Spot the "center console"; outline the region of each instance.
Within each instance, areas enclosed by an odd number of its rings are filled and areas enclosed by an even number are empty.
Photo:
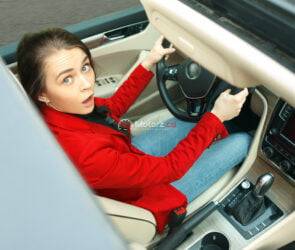
[[[156,249],[175,249],[177,246],[179,249],[192,250],[221,249],[225,250],[232,249],[243,249],[252,243],[252,249],[256,249],[253,244],[257,242],[266,233],[272,234],[274,230],[277,231],[281,222],[285,221],[294,210],[294,200],[295,190],[293,186],[295,183],[295,109],[283,101],[278,101],[263,138],[261,146],[261,150],[263,154],[256,158],[250,169],[241,181],[235,185],[227,195],[217,202],[212,202],[199,209],[184,220],[184,222],[163,240]],[[288,242],[289,238],[276,242],[276,244],[282,246]],[[261,245],[266,246],[272,244],[264,241]],[[275,166],[279,171],[273,171]]]
[[[266,173],[258,178],[256,184],[251,183],[248,179],[244,179],[219,205],[219,211],[247,241],[267,228],[279,218],[283,215],[283,211],[268,197],[265,194],[271,187],[274,178],[271,173]]]
[[[283,101],[279,101],[275,109],[270,123],[262,143],[262,150],[265,156],[270,163],[274,166],[289,180],[295,185],[295,109]]]
[[[220,202],[211,202],[186,218],[183,223],[174,228],[169,232],[167,236],[155,249],[162,250],[174,249],[182,244],[180,249],[193,250],[220,249],[224,250],[235,249],[241,249],[248,244],[251,239],[258,234],[263,232],[282,217],[284,213],[266,194],[271,188],[274,182],[274,177],[271,172],[260,175],[257,179],[256,183],[252,183],[249,179],[245,178]]]

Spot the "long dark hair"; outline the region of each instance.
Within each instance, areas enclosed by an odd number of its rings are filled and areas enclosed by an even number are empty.
[[[17,50],[17,65],[19,78],[24,88],[35,104],[40,108],[41,103],[38,99],[38,97],[44,89],[45,85],[44,63],[46,58],[58,50],[65,49],[80,48],[89,58],[92,67],[94,70],[94,63],[88,48],[77,36],[61,28],[51,28],[35,33],[28,33],[24,35],[19,44]]]

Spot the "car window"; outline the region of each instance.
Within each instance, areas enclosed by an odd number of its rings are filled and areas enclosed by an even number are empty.
[[[119,1],[113,0],[86,0],[82,1],[78,0],[68,0],[64,1],[56,0],[47,1],[31,0],[14,0],[12,1],[0,1],[0,29],[1,33],[0,40],[0,47],[16,41],[20,39],[24,33],[29,32],[37,31],[44,28],[56,26],[64,27],[113,12],[118,11],[141,4],[138,0],[123,0]]]

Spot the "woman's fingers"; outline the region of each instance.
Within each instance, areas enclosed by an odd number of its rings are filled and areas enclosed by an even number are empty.
[[[214,114],[223,122],[224,121],[230,120],[233,118],[238,116],[241,111],[242,108],[248,94],[248,90],[246,89],[245,89],[241,91],[237,94],[233,95],[230,94],[231,90],[232,89],[228,89],[224,91],[223,91],[216,100],[214,104],[213,109],[210,111]]]
[[[156,42],[155,45],[160,46],[162,46],[163,40],[164,40],[164,36],[162,35],[161,35]]]
[[[245,88],[243,90],[238,93],[234,95],[236,99],[241,100],[246,99],[246,98],[248,94],[248,90],[249,89]]]
[[[174,52],[175,52],[175,48],[171,48],[173,47],[165,49],[165,55],[170,54]]]
[[[229,95],[231,91],[231,89],[227,89],[220,94],[222,95]]]

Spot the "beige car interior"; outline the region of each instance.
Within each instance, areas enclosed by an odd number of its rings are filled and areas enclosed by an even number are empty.
[[[188,208],[188,215],[211,201],[219,202],[246,177],[253,182],[263,173],[270,172],[274,175],[275,181],[267,195],[284,212],[283,216],[266,229],[249,240],[245,240],[233,226],[219,213],[215,211],[193,230],[193,234],[178,249],[187,249],[211,230],[223,233],[229,239],[230,249],[276,249],[290,242],[295,240],[295,186],[293,182],[285,178],[272,162],[267,159],[262,151],[262,141],[277,102],[282,98],[295,108],[295,76],[292,72],[257,49],[202,15],[196,12],[177,0],[162,1],[152,0],[141,0],[150,22],[146,29],[136,35],[110,42],[104,44],[103,33],[83,40],[91,49],[95,64],[97,75],[95,90],[95,96],[106,97],[111,96],[133,70],[145,57],[161,33],[172,43],[177,51],[168,59],[173,62],[177,62],[184,58],[189,57],[232,85],[239,87],[257,87],[251,98],[251,109],[259,118],[259,123],[254,135],[249,154],[240,167],[229,172],[191,203]],[[156,223],[154,217],[149,211],[117,201],[102,197],[94,196],[95,201],[100,204],[108,215],[116,228],[131,243],[135,243],[132,248],[139,249],[151,246],[163,236],[156,235]],[[133,121],[147,121],[157,123],[165,120],[172,116],[163,103],[159,94],[155,76],[146,89],[124,117]],[[176,84],[169,82],[169,88],[174,100],[182,100]],[[137,135],[148,128],[138,126],[132,126],[132,135]],[[16,64],[10,64],[10,70],[15,73]]]

